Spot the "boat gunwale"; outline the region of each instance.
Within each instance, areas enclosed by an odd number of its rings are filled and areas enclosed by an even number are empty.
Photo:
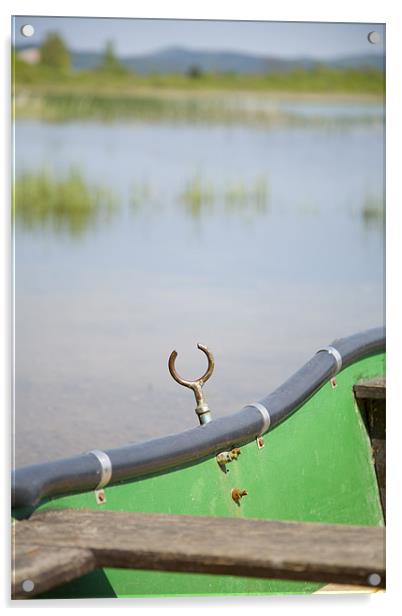
[[[253,403],[230,415],[182,432],[105,451],[106,456],[110,461],[112,469],[109,485],[142,478],[158,473],[169,471],[181,466],[196,463],[235,445],[246,444],[286,420],[341,369],[365,357],[385,351],[385,327],[380,327],[335,340],[330,346],[319,349],[311,359],[279,387],[257,403]],[[96,490],[101,482],[104,470],[101,460],[90,451],[73,457],[22,467],[12,473],[12,504],[15,509],[35,506],[46,497]],[[269,420],[265,414],[260,407],[267,411]]]

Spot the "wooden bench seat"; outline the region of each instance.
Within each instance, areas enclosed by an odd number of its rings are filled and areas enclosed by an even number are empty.
[[[14,545],[13,598],[27,598],[37,595],[100,567],[106,567],[246,576],[274,579],[296,580],[385,587],[384,528],[215,517],[204,517],[84,510],[55,510],[36,513],[28,520],[19,521],[14,524]]]

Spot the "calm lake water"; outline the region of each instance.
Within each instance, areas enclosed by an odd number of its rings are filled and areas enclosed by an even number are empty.
[[[35,121],[17,121],[15,137],[16,174],[48,168],[61,176],[74,165],[91,184],[102,184],[114,191],[120,207],[110,220],[91,224],[79,235],[46,227],[28,228],[18,222],[15,232],[15,308],[16,326],[15,397],[15,450],[17,466],[76,454],[94,448],[110,448],[197,426],[193,393],[173,382],[167,370],[167,359],[173,348],[178,350],[177,368],[185,378],[197,377],[205,370],[205,357],[196,348],[197,341],[209,346],[215,355],[217,369],[205,388],[206,398],[216,418],[230,413],[268,393],[301,366],[320,347],[336,337],[384,324],[384,233],[382,221],[362,216],[366,202],[382,204],[384,175],[383,127],[379,110],[377,122],[351,124],[343,127],[260,127],[117,123],[78,123],[52,124]],[[208,185],[213,197],[199,208],[183,201],[183,192],[194,177]],[[253,186],[257,181],[265,185],[264,197],[257,202],[239,203],[228,195],[240,186]],[[301,113],[309,113],[304,101]]]

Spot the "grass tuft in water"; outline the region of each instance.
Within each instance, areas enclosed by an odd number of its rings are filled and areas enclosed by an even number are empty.
[[[363,221],[367,224],[381,224],[384,220],[384,206],[382,198],[376,197],[372,195],[367,195],[364,200],[363,205],[361,210],[361,214]]]
[[[179,197],[180,201],[185,205],[188,212],[195,218],[199,218],[202,214],[209,213],[223,209],[227,214],[234,213],[261,213],[267,210],[269,198],[269,193],[266,179],[262,177],[258,177],[253,181],[248,183],[243,180],[228,181],[224,187],[216,187],[210,182],[197,175],[188,181]]]
[[[243,209],[247,208],[256,210],[257,211],[265,211],[267,206],[268,198],[268,188],[265,178],[260,177],[250,184],[245,184],[242,180],[234,182],[228,183],[225,188],[223,197],[226,205],[226,209],[230,210]]]
[[[100,219],[107,220],[115,213],[118,207],[117,198],[111,190],[103,186],[90,186],[77,168],[72,168],[64,178],[55,177],[47,168],[36,172],[25,172],[18,176],[15,182],[14,193],[13,213],[15,220],[28,228],[49,227],[56,231],[67,232],[73,235],[80,235],[89,227],[95,225]]]
[[[205,209],[210,210],[215,201],[215,193],[211,183],[203,179],[198,175],[196,175],[188,181],[179,197],[180,201],[184,204],[186,208],[194,218],[198,218]]]

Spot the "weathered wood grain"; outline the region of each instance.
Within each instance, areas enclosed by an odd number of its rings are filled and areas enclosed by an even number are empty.
[[[370,585],[369,577],[373,572],[381,577],[379,586],[385,586],[384,528],[230,518],[221,518],[84,510],[50,510],[35,514],[30,520],[17,522],[15,535],[16,567],[21,569],[25,566],[22,546],[33,545],[55,550],[68,548],[93,554],[94,566],[169,571],[207,573],[242,576],[364,585]],[[36,582],[35,570],[31,568],[29,578]],[[21,572],[17,571],[17,579],[21,580]]]
[[[312,594],[347,594],[351,593],[356,594],[356,593],[363,594],[367,594],[380,592],[384,592],[384,588],[379,588],[363,586],[352,585],[332,584],[327,584]]]
[[[355,393],[356,398],[365,399],[386,399],[386,378],[375,378],[375,379],[367,380],[363,382],[355,384],[353,387],[354,395]]]
[[[353,390],[372,445],[373,457],[384,517],[386,517],[386,382],[384,378],[378,378],[359,383],[353,386]]]
[[[13,599],[28,598],[40,594],[54,587],[77,578],[93,570],[96,566],[96,560],[92,552],[88,550],[77,548],[43,546],[30,544],[23,544],[18,541],[13,560],[12,595]],[[28,582],[28,587],[24,589],[24,583]]]

